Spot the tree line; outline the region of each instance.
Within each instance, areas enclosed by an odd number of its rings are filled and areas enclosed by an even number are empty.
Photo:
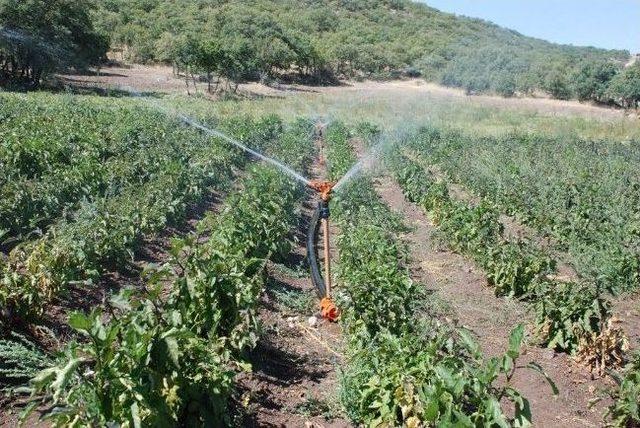
[[[554,98],[563,100],[574,99],[630,108],[638,107],[640,100],[640,62],[625,67],[625,62],[608,58],[574,55],[563,62],[545,64],[542,58],[536,62],[521,56],[511,48],[484,47],[478,49],[472,54],[461,55],[443,67],[439,72],[439,81],[445,85],[462,88],[468,93],[492,92],[507,97],[517,95],[534,95],[538,92],[543,92]]]

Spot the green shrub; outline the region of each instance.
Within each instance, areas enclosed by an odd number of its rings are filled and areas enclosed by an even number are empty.
[[[14,385],[19,385],[24,384],[32,378],[42,369],[48,366],[51,362],[49,357],[33,343],[24,336],[13,331],[8,339],[0,339],[0,387]]]
[[[555,270],[555,260],[546,252],[526,241],[518,240],[514,242],[504,241],[499,242],[494,247],[486,246],[487,253],[481,260],[481,265],[486,273],[489,284],[495,288],[496,295],[514,297],[530,297],[535,288],[533,284],[536,279],[551,273]]]

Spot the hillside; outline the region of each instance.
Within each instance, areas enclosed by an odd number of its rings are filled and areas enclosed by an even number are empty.
[[[629,58],[629,52],[560,45],[525,36],[483,20],[461,17],[439,11],[424,4],[403,0],[277,0],[218,0],[165,0],[149,1],[101,0],[97,15],[98,27],[111,36],[112,47],[123,50],[124,59],[140,62],[188,62],[194,60],[194,46],[201,42],[214,42],[203,53],[225,49],[236,51],[236,58],[252,59],[239,70],[246,77],[281,77],[285,74],[318,79],[361,77],[389,78],[403,75],[422,76],[428,80],[464,88],[470,92],[496,92],[507,96],[517,92],[545,91],[557,98],[575,97],[605,101],[595,87],[580,91],[571,82],[588,80],[593,69],[605,68],[605,79],[611,79]]]

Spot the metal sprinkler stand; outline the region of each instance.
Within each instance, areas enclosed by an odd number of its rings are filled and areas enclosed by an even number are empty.
[[[320,305],[322,317],[332,321],[337,321],[339,317],[339,310],[335,305],[331,297],[331,271],[330,262],[329,219],[330,215],[329,204],[331,197],[331,192],[335,183],[327,181],[313,181],[308,185],[320,194],[320,199],[314,212],[309,228],[309,232],[307,236],[307,254],[309,259],[311,271],[311,278],[318,295],[321,300]],[[317,239],[321,223],[323,228],[324,260],[324,279],[321,274],[318,258]]]

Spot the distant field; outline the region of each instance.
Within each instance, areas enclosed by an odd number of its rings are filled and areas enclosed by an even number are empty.
[[[553,135],[575,135],[585,138],[627,140],[640,138],[640,122],[637,115],[620,110],[583,103],[542,98],[506,98],[486,95],[468,96],[463,91],[415,80],[380,82],[345,82],[343,86],[318,86],[278,85],[271,87],[253,83],[240,86],[241,99],[211,103],[206,97],[206,84],[199,82],[200,97],[186,97],[186,87],[183,79],[174,77],[170,67],[152,67],[134,66],[128,69],[122,68],[103,69],[105,76],[69,76],[68,84],[124,89],[133,88],[141,92],[148,91],[171,95],[171,103],[192,111],[206,110],[214,114],[249,114],[257,117],[268,111],[287,116],[306,116],[332,119],[339,118],[349,122],[370,121],[389,131],[410,130],[427,122],[435,126],[456,129],[473,134],[496,135],[512,132],[537,132]]]
[[[309,92],[304,91],[296,92],[278,101],[268,98],[255,103],[223,103],[219,108],[239,111],[266,108],[285,114],[297,114],[322,115],[332,118],[343,118],[354,123],[358,121],[372,121],[387,130],[404,130],[430,123],[436,126],[462,130],[471,134],[496,135],[512,132],[538,132],[556,135],[576,135],[586,138],[613,138],[617,140],[637,139],[640,135],[640,123],[636,115],[629,115],[623,111],[570,101],[562,101],[543,98],[506,98],[491,96],[467,96],[461,91],[415,80],[407,81],[348,83],[344,87],[308,88]]]

